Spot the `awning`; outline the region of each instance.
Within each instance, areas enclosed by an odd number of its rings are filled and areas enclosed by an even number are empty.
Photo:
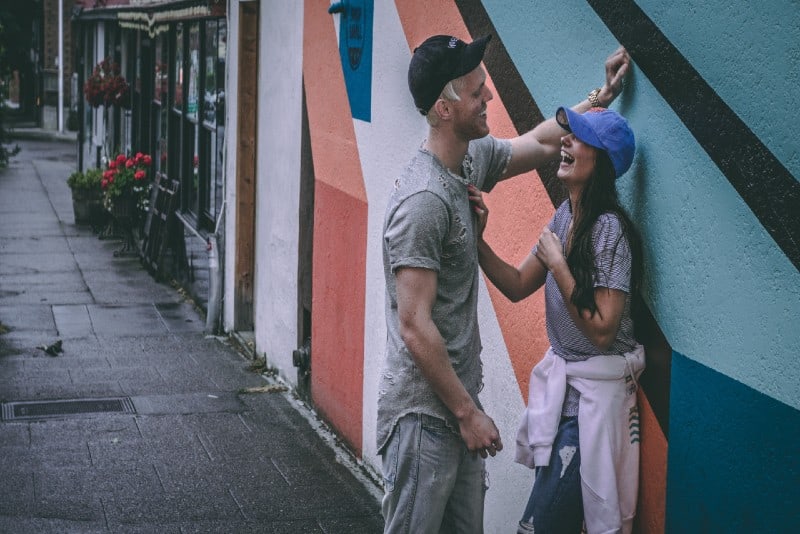
[[[152,37],[168,29],[170,23],[176,21],[220,17],[226,16],[227,0],[129,0],[129,5],[117,5],[105,7],[94,7],[90,9],[77,9],[72,18],[78,22],[102,20],[116,20],[121,28],[147,32]]]

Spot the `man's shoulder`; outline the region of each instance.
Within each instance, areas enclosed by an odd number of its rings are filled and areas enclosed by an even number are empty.
[[[441,178],[441,171],[425,154],[418,153],[409,162],[394,183],[391,203],[400,203],[410,197],[419,193],[429,193],[446,202],[446,197]]]
[[[510,151],[511,142],[507,139],[500,139],[490,134],[481,138],[470,140],[468,148],[468,152],[473,158],[478,157],[490,157],[503,147]]]

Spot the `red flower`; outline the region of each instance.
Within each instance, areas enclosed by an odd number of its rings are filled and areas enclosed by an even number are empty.
[[[119,65],[111,61],[111,58],[107,58],[96,65],[92,73],[85,82],[83,90],[87,102],[93,107],[114,105],[128,108],[130,104],[130,87],[122,75]]]
[[[138,215],[142,216],[149,208],[149,198],[151,186],[148,179],[146,167],[152,160],[148,154],[138,152],[134,155],[129,156],[124,153],[119,154],[108,162],[107,168],[103,174],[105,182],[103,186],[104,194],[104,204],[111,210],[119,202],[132,202],[136,205]]]
[[[106,189],[108,185],[108,180],[105,178],[104,177],[101,181],[101,187],[104,189]]]

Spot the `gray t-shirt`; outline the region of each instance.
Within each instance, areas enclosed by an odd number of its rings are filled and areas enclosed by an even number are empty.
[[[548,271],[545,284],[546,327],[549,341],[555,353],[569,361],[581,361],[597,355],[622,354],[633,349],[636,345],[630,309],[631,303],[630,289],[632,260],[628,241],[622,234],[621,224],[616,214],[606,212],[599,217],[592,229],[592,238],[597,272],[594,282],[594,287],[605,287],[626,292],[627,296],[618,332],[612,346],[606,351],[601,351],[578,328],[570,315],[560,290],[552,274]],[[570,224],[572,220],[572,211],[568,198],[559,206],[548,226],[561,240],[562,244],[566,243]],[[569,387],[561,415],[568,416],[577,415],[579,396],[579,392]],[[532,254],[536,253],[538,245],[533,248]]]
[[[454,432],[458,431],[457,421],[435,393],[418,369],[400,336],[395,278],[395,271],[402,266],[429,269],[437,271],[437,295],[432,311],[432,318],[443,338],[454,370],[479,407],[478,393],[482,387],[481,348],[477,317],[478,265],[474,215],[468,199],[467,184],[472,183],[484,191],[490,191],[502,175],[511,158],[511,143],[488,136],[471,142],[462,165],[463,177],[450,173],[433,154],[421,148],[397,180],[387,207],[384,224],[383,257],[386,291],[387,342],[385,360],[378,393],[377,447],[380,452],[390,436],[397,421],[405,414],[422,413],[445,420]]]

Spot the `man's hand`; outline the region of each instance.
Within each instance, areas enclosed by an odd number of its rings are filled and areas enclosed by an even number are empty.
[[[469,451],[479,453],[483,459],[488,455],[494,457],[503,447],[499,432],[492,419],[479,409],[476,408],[463,417],[459,417],[459,424],[461,436]]]
[[[624,47],[621,46],[607,58],[605,65],[605,72],[606,78],[605,83],[598,96],[598,100],[606,107],[622,92],[624,79],[630,67],[630,57]]]

